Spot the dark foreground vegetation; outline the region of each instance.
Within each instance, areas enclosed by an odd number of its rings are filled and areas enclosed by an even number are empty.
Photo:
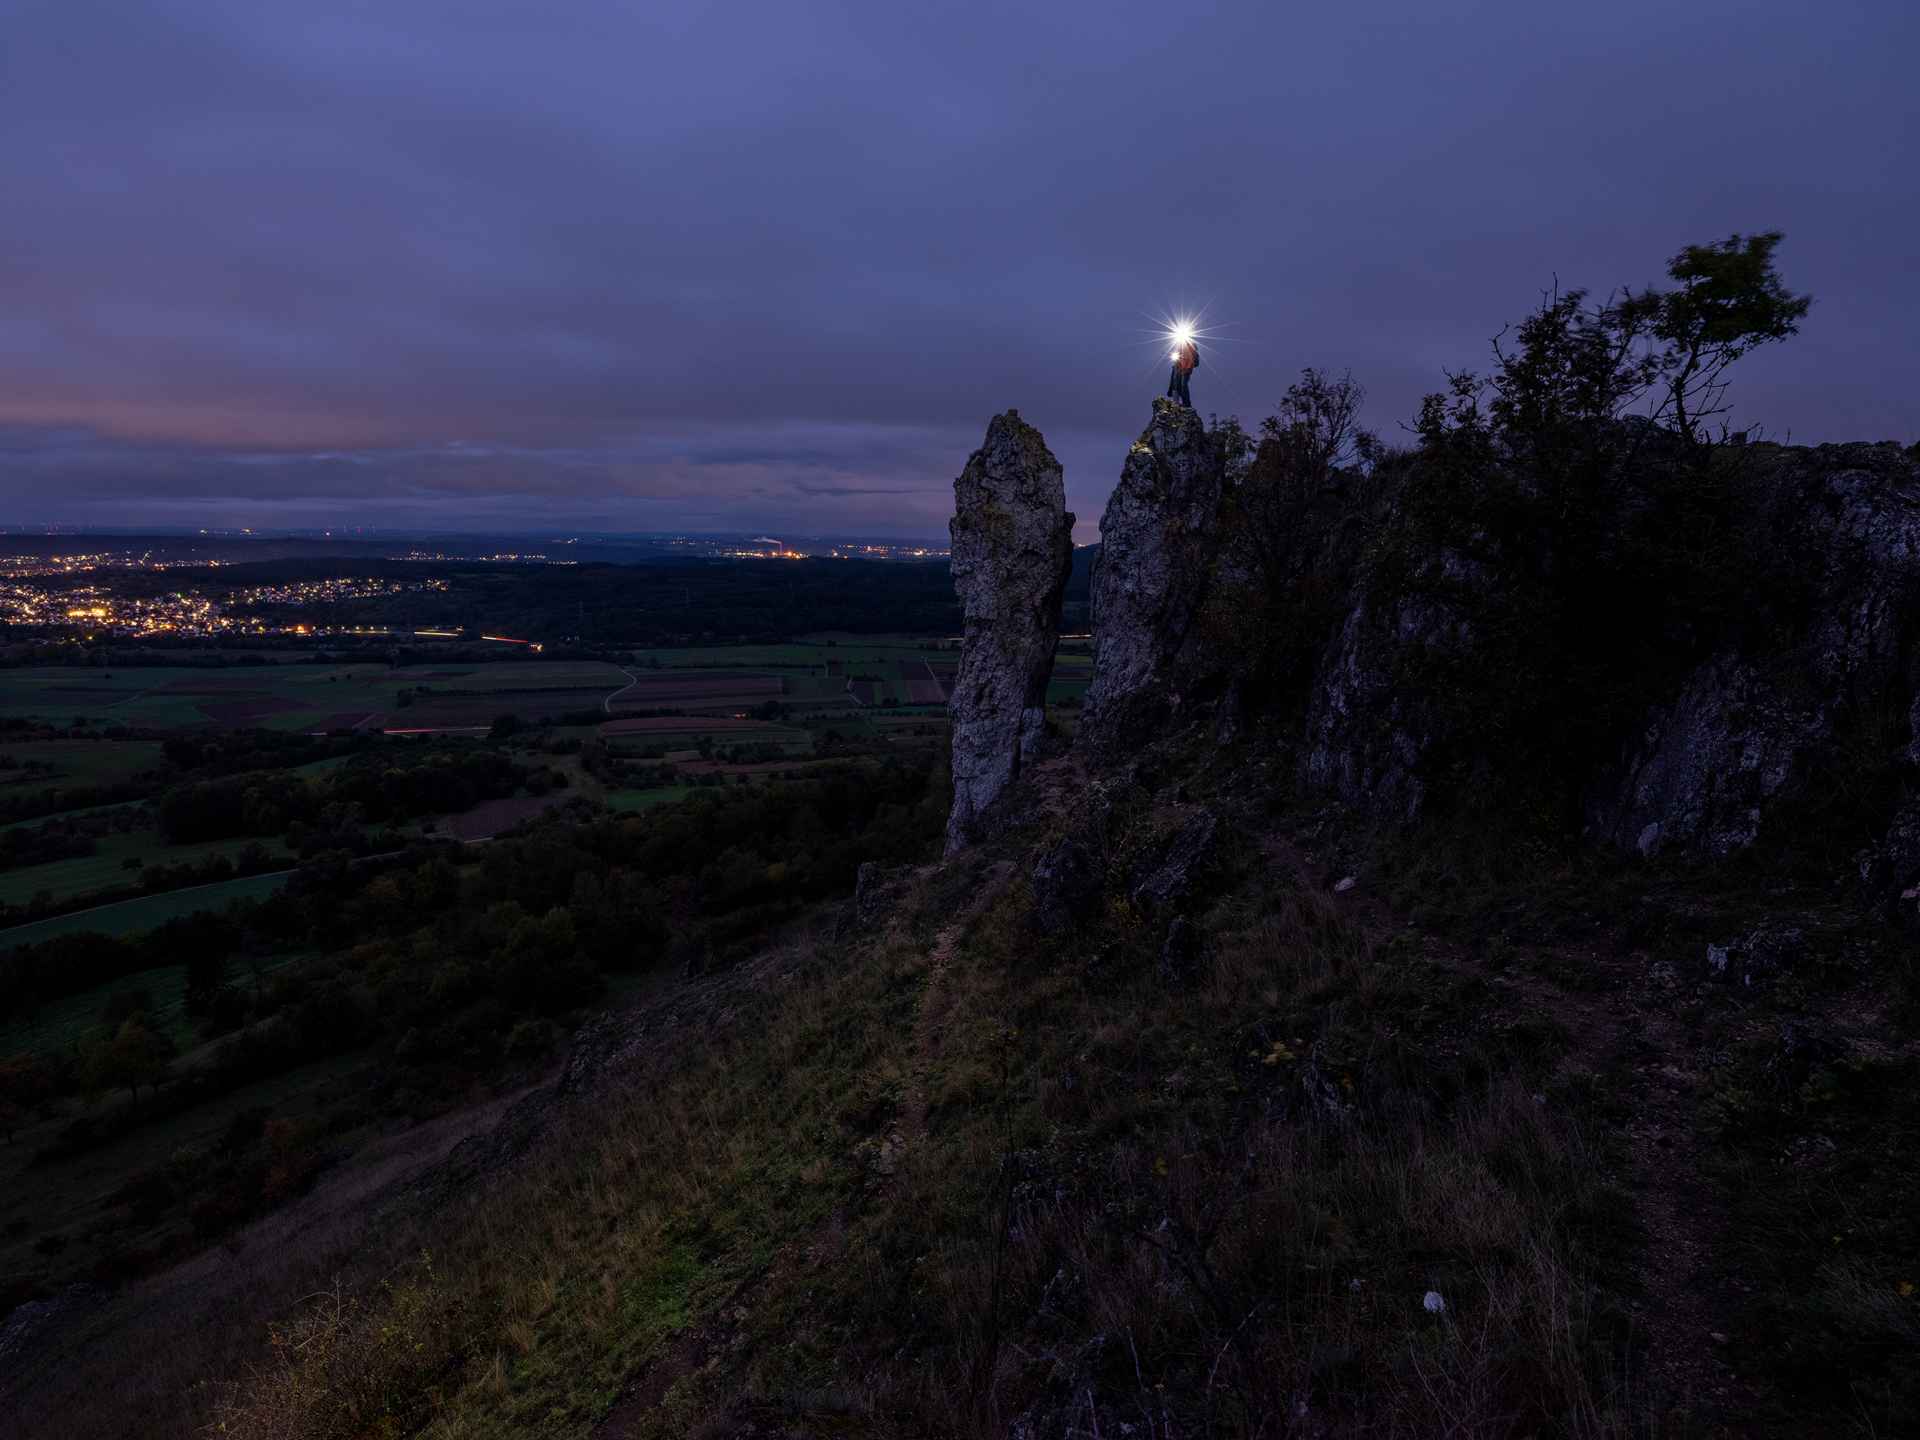
[[[1823,623],[1848,571],[1811,499],[1836,472],[1897,490],[1913,468],[1894,446],[1796,452],[1718,423],[1726,364],[1799,323],[1766,235],[1682,252],[1666,296],[1551,295],[1501,346],[1490,377],[1455,376],[1400,452],[1358,431],[1355,386],[1310,370],[1256,436],[1227,421],[1209,431],[1228,478],[1221,580],[1177,660],[1188,709],[1117,760],[1057,748],[986,841],[938,863],[947,777],[936,753],[851,760],[624,818],[563,809],[478,851],[411,840],[396,854],[316,854],[274,900],[140,941],[80,940],[15,962],[44,994],[80,975],[144,975],[180,952],[204,1048],[169,1061],[143,1040],[137,993],[85,1063],[9,1083],[125,1092],[35,1152],[46,1173],[167,1109],[211,1112],[226,1085],[353,1061],[296,1110],[248,1109],[140,1173],[126,1203],[149,1247],[117,1293],[42,1289],[50,1330],[20,1343],[14,1424],[22,1433],[239,1437],[804,1435],[1693,1437],[1894,1436],[1920,1411],[1920,1231],[1909,1196],[1920,1109],[1920,969],[1901,825],[1916,798],[1913,596],[1893,596],[1890,660],[1854,666],[1816,712],[1756,703],[1756,745],[1792,734],[1788,779],[1665,845],[1621,799],[1622,736],[1721,663],[1766,697],[1833,674]],[[211,773],[177,802],[186,824],[244,825],[247,796]],[[466,1115],[405,1168],[369,1142],[382,1123]],[[222,1264],[165,1266],[222,1235]],[[401,778],[360,803],[406,806]],[[493,761],[445,762],[480,785]]]
[[[1222,1433],[1569,1435],[1892,1434],[1915,1393],[1912,1222],[1906,1196],[1920,1073],[1910,1054],[1856,1049],[1863,1021],[1911,1030],[1920,992],[1901,938],[1814,888],[1578,854],[1488,856],[1439,829],[1408,843],[1417,865],[1274,785],[1253,808],[1241,803],[1267,758],[1258,742],[1204,759],[1178,749],[1153,755],[1150,785],[1118,787],[1107,823],[1113,876],[1072,932],[1038,935],[1025,858],[1080,820],[1049,806],[1028,830],[946,866],[897,872],[850,934],[838,904],[772,951],[724,968],[732,987],[639,1012],[632,1049],[588,1105],[545,1111],[545,1133],[469,1192],[286,1256],[274,1293],[316,1296],[290,1308],[235,1305],[232,1329],[169,1340],[175,1375],[257,1373],[169,1398],[126,1373],[103,1418],[186,1416],[240,1434],[817,1434]],[[1198,873],[1200,945],[1169,956],[1157,912],[1132,882],[1202,806],[1256,842]],[[1741,977],[1702,962],[1709,943],[1788,923],[1804,927],[1792,973]],[[1696,1304],[1648,1259],[1678,1235],[1710,1237],[1714,1288]]]

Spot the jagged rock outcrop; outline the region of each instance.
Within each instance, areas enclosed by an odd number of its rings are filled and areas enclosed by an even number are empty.
[[[1160,734],[1182,717],[1187,685],[1181,660],[1221,550],[1219,520],[1225,466],[1199,415],[1169,400],[1156,400],[1151,422],[1130,450],[1101,522],[1102,549],[1091,578],[1094,668],[1077,739],[1096,757],[1110,758]]]
[[[1100,898],[1103,881],[1103,859],[1087,835],[1067,835],[1039,852],[1030,878],[1034,899],[1034,926],[1042,935],[1058,935],[1071,930],[1091,914]]]
[[[1860,860],[1860,878],[1869,894],[1892,896],[1895,914],[1911,927],[1920,928],[1920,796],[1908,801],[1897,813],[1882,842]]]
[[[956,685],[951,699],[953,800],[947,832],[948,854],[978,835],[985,815],[1018,776],[1023,762],[1033,758],[1044,733],[1046,692],[1058,638],[1062,597],[1071,568],[1073,515],[1066,511],[1063,471],[1039,432],[1010,410],[991,421],[984,441],[955,482],[951,572],[963,606],[965,639]]]
[[[1708,944],[1706,951],[1708,969],[1717,978],[1727,979],[1748,987],[1791,969],[1802,957],[1807,947],[1807,936],[1801,927],[1778,921],[1769,921],[1724,944]]]
[[[1361,586],[1320,671],[1309,706],[1301,771],[1306,782],[1370,811],[1405,823],[1416,818],[1426,800],[1431,756],[1447,740],[1446,722],[1426,693],[1401,683],[1409,673],[1481,664],[1470,597],[1491,592],[1498,582],[1488,565],[1448,550],[1422,562],[1416,585],[1389,595]]]
[[[1656,707],[1626,744],[1618,767],[1603,780],[1589,812],[1597,829],[1609,839],[1647,855],[1671,849],[1720,857],[1754,843],[1773,803],[1788,796],[1849,725],[1877,712],[1905,718],[1905,764],[1920,774],[1920,467],[1893,445],[1845,445],[1784,452],[1779,461],[1750,478],[1770,490],[1774,509],[1790,518],[1793,544],[1811,581],[1810,622],[1800,643],[1773,653],[1716,652],[1694,671],[1671,700]],[[1897,822],[1880,865],[1884,885],[1912,884],[1920,856],[1907,857]]]
[[[1711,561],[1731,575],[1751,562],[1773,567],[1751,583],[1771,611],[1764,625],[1678,606],[1637,606],[1661,615],[1646,664],[1623,670],[1621,685],[1644,685],[1644,693],[1609,693],[1633,719],[1601,732],[1548,685],[1568,672],[1551,650],[1567,636],[1532,617],[1555,599],[1567,554],[1517,549],[1529,535],[1496,537],[1469,516],[1437,529],[1431,516],[1409,521],[1425,477],[1413,468],[1390,506],[1311,685],[1299,766],[1304,781],[1398,823],[1416,819],[1437,797],[1496,799],[1515,776],[1515,751],[1530,745],[1531,780],[1567,786],[1592,835],[1638,852],[1722,857],[1753,844],[1781,807],[1805,798],[1835,766],[1901,771],[1909,788],[1920,781],[1920,466],[1894,445],[1845,445],[1813,448],[1758,447],[1716,480],[1727,487],[1728,530]],[[1630,543],[1648,544],[1640,505],[1662,487],[1716,482],[1683,466],[1668,439],[1649,439],[1636,462],[1642,470],[1607,523],[1642,527]],[[1920,880],[1920,859],[1899,820],[1860,862],[1861,878],[1879,893],[1896,893]],[[1552,738],[1561,725],[1581,727],[1592,759]],[[1617,547],[1623,537],[1610,532],[1560,541]],[[1514,493],[1539,508],[1521,476]]]
[[[1325,507],[1329,535],[1303,542],[1297,600],[1308,625],[1284,653],[1291,671],[1263,673],[1260,694],[1294,694],[1285,714],[1301,779],[1375,815],[1406,824],[1436,804],[1513,802],[1526,824],[1565,823],[1628,849],[1720,858],[1757,842],[1770,821],[1832,784],[1884,798],[1851,804],[1881,838],[1856,860],[1861,884],[1920,912],[1920,457],[1892,445],[1754,446],[1703,457],[1655,426],[1625,427],[1614,471],[1534,475],[1514,452],[1407,457],[1350,505]],[[1191,409],[1157,401],[1101,520],[1103,547],[1092,576],[1094,670],[1078,735],[1082,751],[1109,771],[1232,698],[1260,645],[1216,612],[1278,606],[1290,570],[1269,563],[1259,575],[1224,516],[1245,510],[1244,479],[1230,492],[1219,447]]]
[[[1724,856],[1757,840],[1765,804],[1788,785],[1801,752],[1824,733],[1817,705],[1789,703],[1746,661],[1723,653],[1696,670],[1678,697],[1649,717],[1626,762],[1624,783],[1596,803],[1595,814],[1610,840],[1647,856],[1672,846]]]
[[[1138,865],[1131,895],[1135,904],[1150,912],[1168,911],[1185,902],[1198,888],[1202,877],[1215,858],[1221,827],[1220,818],[1210,809],[1200,808]]]
[[[903,881],[911,874],[909,867],[884,865],[870,861],[859,864],[853,901],[837,927],[840,934],[849,935],[876,930],[900,901]]]

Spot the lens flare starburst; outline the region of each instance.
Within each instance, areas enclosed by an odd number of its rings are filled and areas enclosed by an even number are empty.
[[[1189,345],[1207,343],[1220,339],[1219,327],[1208,324],[1205,313],[1182,312],[1166,312],[1150,317],[1155,322],[1149,337],[1171,358],[1178,358],[1179,352]]]
[[[1204,358],[1210,385],[1218,385],[1220,399],[1230,406],[1238,401],[1229,374],[1231,368],[1222,350],[1231,350],[1234,345],[1249,343],[1246,337],[1223,333],[1235,328],[1234,323],[1217,321],[1211,318],[1212,306],[1211,302],[1195,310],[1183,305],[1155,311],[1143,311],[1141,317],[1149,326],[1137,333],[1137,343],[1146,347],[1153,358],[1145,363],[1156,370],[1172,361],[1178,364],[1186,347],[1194,345]]]

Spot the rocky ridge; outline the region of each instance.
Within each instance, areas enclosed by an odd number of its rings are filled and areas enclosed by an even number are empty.
[[[1920,595],[1920,465],[1894,445],[1775,447],[1742,474],[1739,502],[1789,530],[1806,613],[1791,642],[1713,650],[1618,735],[1615,761],[1600,765],[1587,783],[1587,834],[1637,853],[1720,858],[1757,843],[1770,817],[1819,786],[1821,767],[1861,738],[1861,716],[1877,716],[1910,798],[1887,807],[1893,823],[1856,860],[1862,882],[1920,913]],[[1471,727],[1478,717],[1435,696],[1428,677],[1493,665],[1480,618],[1515,600],[1501,546],[1476,535],[1474,544],[1400,556],[1396,573],[1360,564],[1294,714],[1262,717],[1304,786],[1401,825],[1430,810],[1436,775],[1497,788],[1505,755]],[[1231,592],[1221,576],[1245,562],[1232,530],[1233,489],[1215,439],[1192,410],[1157,400],[1149,424],[1130,449],[1104,515],[1092,586],[1094,670],[1075,744],[1099,773],[1210,714],[1194,697],[1221,686],[1235,657],[1201,633],[1210,594]],[[956,487],[956,581],[968,609],[968,645],[955,702],[955,812],[949,847],[964,844],[983,810],[1011,786],[1036,742],[1052,647],[1038,632],[1056,614],[1067,542],[1058,468],[1032,428],[1000,418]],[[1062,851],[1051,862],[1070,893],[1082,856]],[[1057,924],[1074,907],[1066,897],[1046,908]],[[1022,508],[1002,510],[1001,491],[1026,497]]]

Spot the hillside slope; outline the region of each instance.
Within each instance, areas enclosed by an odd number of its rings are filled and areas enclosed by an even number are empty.
[[[1486,430],[1469,410],[1431,416],[1419,450],[1351,471],[1306,471],[1286,435],[1247,439],[1163,401],[1126,457],[1090,586],[1095,667],[1086,710],[1031,723],[1036,636],[1059,630],[1059,572],[1023,573],[1019,554],[1057,555],[1058,469],[1037,434],[1001,416],[959,497],[976,591],[968,596],[969,683],[954,696],[976,786],[949,855],[903,854],[749,961],[675,981],[648,1005],[589,1027],[530,1124],[462,1144],[413,1208],[378,1213],[337,1282],[282,1318],[254,1364],[207,1376],[186,1407],[231,1436],[1768,1436],[1901,1434],[1920,1403],[1920,1232],[1908,1194],[1920,1113],[1920,479],[1897,447],[1701,447],[1638,422],[1586,422],[1567,433]]]
[[[1571,859],[1471,892],[1460,875],[1340,874],[1360,832],[1246,782],[1264,774],[1255,748],[1156,754],[1133,783],[1091,782],[1071,756],[1041,767],[1025,821],[998,841],[867,886],[864,927],[758,970],[759,982],[631,1042],[603,1088],[520,1167],[441,1223],[434,1255],[296,1323],[274,1369],[239,1393],[226,1433],[351,1435],[385,1423],[447,1435],[954,1434],[1689,1434],[1896,1433],[1914,1393],[1914,1312],[1898,1283],[1915,1252],[1903,1191],[1920,1057],[1896,1032],[1888,937],[1807,893],[1770,895]],[[1033,860],[1084,829],[1090,803],[1101,810],[1101,862],[1072,929],[1037,938]],[[1754,922],[1759,904],[1807,937],[1796,970],[1750,983],[1713,967],[1705,937]],[[1152,921],[1171,885],[1201,919],[1202,942],[1168,950]],[[1454,909],[1409,923],[1408,896],[1449,892]],[[1173,844],[1204,814],[1218,836],[1202,853]]]

